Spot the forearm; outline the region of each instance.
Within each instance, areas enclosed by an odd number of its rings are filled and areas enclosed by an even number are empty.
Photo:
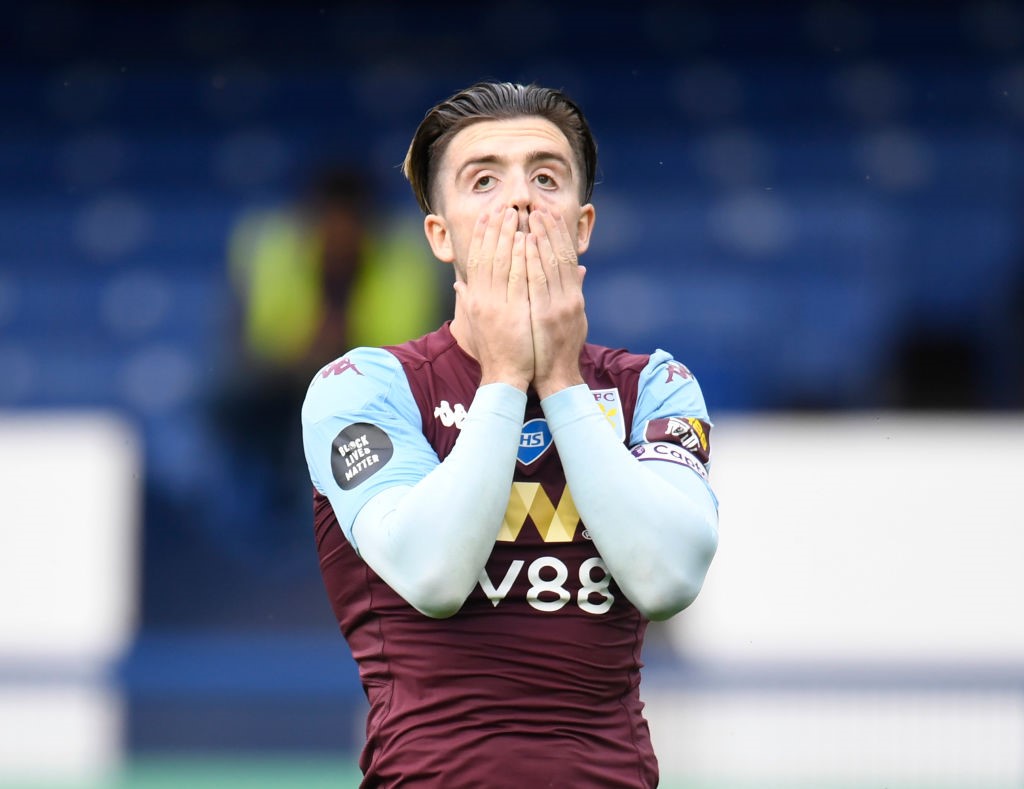
[[[701,479],[688,469],[669,463],[639,463],[623,445],[594,405],[591,393],[585,386],[575,386],[541,401],[577,509],[615,581],[635,606],[650,619],[665,619],[687,606],[698,594],[717,546],[717,514],[713,499]],[[646,466],[666,466],[660,473]]]
[[[526,393],[504,383],[482,386],[477,392],[451,454],[413,487],[395,487],[373,498],[360,512],[352,529],[361,557],[406,601],[428,616],[441,617],[455,613],[471,592],[494,545],[507,506],[526,403]]]

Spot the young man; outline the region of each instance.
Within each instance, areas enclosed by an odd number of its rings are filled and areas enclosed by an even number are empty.
[[[588,344],[579,256],[588,248],[596,212],[589,202],[596,168],[596,146],[579,107],[557,90],[504,83],[479,83],[429,110],[413,138],[403,169],[425,214],[425,235],[436,258],[455,267],[455,317],[436,332],[395,347],[354,349],[315,374],[302,413],[306,454],[315,491],[315,540],[330,601],[360,670],[370,709],[361,762],[365,787],[653,787],[659,773],[639,695],[640,655],[646,623],[674,615],[695,599],[717,546],[717,503],[707,483],[709,422],[699,385],[688,370],[664,351],[638,355]]]

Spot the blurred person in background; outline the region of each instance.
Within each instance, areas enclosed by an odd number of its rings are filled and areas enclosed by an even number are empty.
[[[946,322],[911,320],[895,335],[891,352],[881,376],[887,396],[885,405],[901,409],[927,411],[982,411],[992,409],[1019,409],[1024,407],[1024,255],[1013,261],[1007,281],[998,285],[998,291],[972,319]]]
[[[365,787],[655,787],[659,771],[639,693],[642,643],[648,621],[672,617],[696,599],[717,546],[717,502],[708,483],[710,421],[699,385],[689,370],[663,349],[644,355],[588,344],[579,256],[588,249],[596,216],[591,198],[596,170],[596,145],[580,108],[561,92],[533,85],[479,82],[429,110],[415,133],[403,167],[425,216],[424,229],[433,256],[454,267],[455,315],[436,331],[403,344],[352,349],[314,374],[302,411],[306,457],[313,484],[316,542],[328,597],[355,658],[370,707],[361,765]]]
[[[358,166],[332,165],[316,169],[298,206],[252,212],[241,217],[229,240],[229,276],[237,307],[229,342],[227,374],[215,396],[212,412],[217,433],[226,442],[240,495],[221,499],[246,508],[246,512],[226,513],[229,531],[243,529],[246,546],[272,561],[287,541],[305,553],[309,543],[297,544],[295,523],[309,515],[308,479],[303,469],[301,431],[294,416],[301,403],[312,371],[352,344],[376,344],[398,340],[431,328],[442,313],[441,291],[433,262],[423,249],[418,229],[385,217],[379,209],[370,175]]]
[[[913,322],[896,336],[893,350],[883,377],[888,389],[888,403],[899,409],[936,411],[981,410],[986,406],[985,367],[988,362],[980,331],[968,326],[940,326]]]

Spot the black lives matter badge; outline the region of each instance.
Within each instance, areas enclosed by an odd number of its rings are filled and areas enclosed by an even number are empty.
[[[366,423],[355,423],[343,429],[333,440],[331,462],[333,476],[340,487],[344,490],[350,490],[363,483],[387,464],[394,454],[394,447],[388,435],[382,430],[374,425]]]

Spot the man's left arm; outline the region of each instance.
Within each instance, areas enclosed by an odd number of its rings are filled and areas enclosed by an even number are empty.
[[[576,508],[615,581],[638,610],[651,620],[667,619],[690,604],[698,595],[718,544],[717,502],[707,482],[709,424],[698,385],[687,370],[660,351],[641,375],[640,388],[628,450],[594,402],[592,393],[586,385],[571,386],[547,397],[541,402]]]

